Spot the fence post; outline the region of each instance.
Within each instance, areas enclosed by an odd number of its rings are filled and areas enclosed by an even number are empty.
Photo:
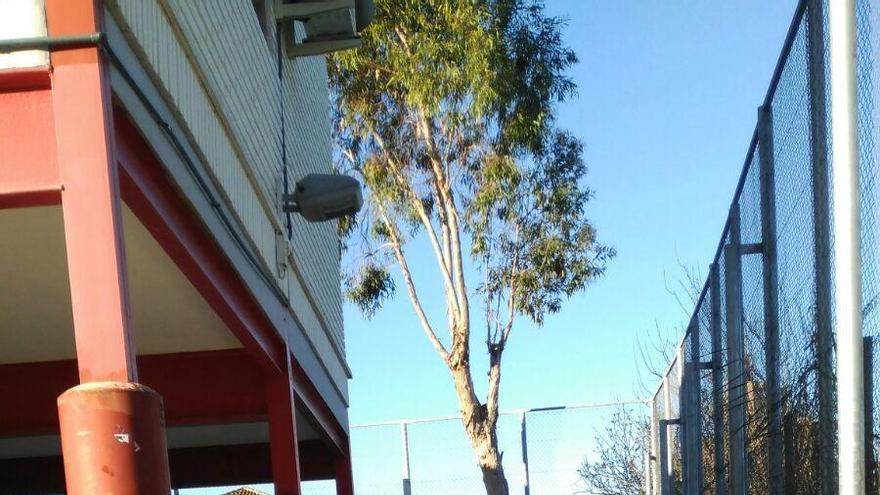
[[[873,435],[874,427],[873,415],[874,407],[873,393],[874,389],[873,375],[874,357],[874,338],[870,336],[864,338],[863,348],[865,377],[864,392],[865,411],[864,415],[865,421],[865,460],[866,494],[872,494],[877,493],[877,460],[875,456]]]
[[[831,283],[829,193],[828,174],[826,88],[823,0],[809,0],[807,7],[808,70],[810,98],[812,185],[812,195],[814,230],[815,313],[816,334],[819,414],[819,464],[822,495],[833,495],[836,489],[836,466],[834,460],[834,378],[832,365],[833,341],[831,313]]]
[[[783,433],[784,451],[784,458],[783,462],[787,466],[795,465],[794,458],[796,444],[794,436],[795,434],[795,423],[793,413],[787,412],[784,417]],[[797,495],[797,488],[796,477],[797,473],[791,469],[787,469],[784,474],[786,479],[785,481],[786,495]]]
[[[669,378],[669,373],[668,371],[663,380],[664,398],[664,412],[660,430],[661,438],[661,454],[665,454],[665,459],[662,465],[662,469],[665,476],[664,477],[667,481],[664,485],[669,491],[663,495],[672,495],[671,486],[671,482],[673,474],[673,458],[672,447],[668,441],[668,421],[672,418],[671,385]],[[666,446],[664,450],[663,443],[665,439]],[[674,368],[670,367],[670,372]]]
[[[741,288],[742,280],[740,250],[740,206],[734,202],[730,212],[729,244],[724,247],[726,300],[728,376],[727,391],[728,404],[729,450],[729,495],[745,495],[747,482],[745,447],[744,360],[744,341],[742,325],[742,293]]]
[[[768,421],[768,444],[767,471],[769,475],[769,495],[780,495],[784,494],[784,465],[778,461],[783,458],[783,450],[780,384],[778,290],[776,214],[775,197],[775,162],[773,134],[773,121],[772,106],[761,106],[758,111],[760,171],[760,182],[762,243],[763,303],[764,337],[767,397],[766,410]]]
[[[402,447],[403,459],[403,476],[402,480],[403,492],[404,495],[411,495],[411,483],[410,464],[409,453],[408,430],[408,426],[406,422],[402,422],[401,425]]]
[[[678,440],[678,445],[680,449],[681,469],[681,492],[685,495],[689,495],[688,462],[687,457],[689,453],[688,432],[688,397],[689,377],[688,364],[686,359],[685,344],[686,338],[679,347],[678,358],[677,362],[679,370],[678,375],[678,399],[679,407],[678,411],[680,420],[677,433]]]
[[[528,450],[527,433],[526,416],[527,412],[520,412],[521,446],[522,460],[524,475],[524,495],[530,495],[529,465],[528,458]]]
[[[659,421],[660,458],[663,465],[671,464],[672,460],[671,449],[668,432],[669,427],[673,425],[680,425],[680,419],[664,419]],[[671,470],[662,469],[661,474],[661,495],[674,495],[673,484],[673,479]]]
[[[715,484],[715,495],[726,495],[726,482],[724,468],[724,440],[723,409],[724,405],[723,396],[723,356],[721,322],[720,271],[717,262],[710,265],[710,321],[712,345],[712,356],[713,444],[713,468]]]
[[[671,476],[666,467],[670,458],[668,446],[668,421],[665,419],[659,421],[659,440],[660,450],[659,454],[661,467],[660,474],[660,495],[672,495],[671,482]]]
[[[865,493],[864,424],[864,412],[863,323],[862,318],[861,243],[859,169],[859,135],[858,131],[856,21],[855,0],[839,0],[828,3],[831,105],[832,121],[832,198],[834,225],[834,250],[836,347],[838,411],[839,494],[853,495]]]
[[[660,457],[659,438],[659,423],[660,419],[658,413],[657,407],[661,390],[658,389],[651,402],[651,458],[652,464],[651,475],[651,495],[659,495],[663,470]],[[660,387],[662,390],[662,381]]]
[[[701,389],[701,374],[702,364],[699,317],[695,316],[692,320],[690,328],[691,359],[688,386],[689,419],[686,424],[688,436],[688,453],[687,457],[689,492],[698,495],[702,495],[703,475],[702,434]]]

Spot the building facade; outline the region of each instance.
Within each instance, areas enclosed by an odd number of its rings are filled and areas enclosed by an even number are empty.
[[[277,495],[299,493],[300,480],[336,479],[338,493],[352,493],[347,414],[349,369],[346,363],[335,222],[311,223],[283,208],[284,200],[303,176],[331,171],[329,105],[325,53],[358,46],[357,32],[367,24],[373,7],[368,0],[4,0],[0,2],[0,398],[0,484],[8,493],[168,493],[171,488],[274,482]]]

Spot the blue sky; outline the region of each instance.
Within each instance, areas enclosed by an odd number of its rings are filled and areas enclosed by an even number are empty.
[[[619,251],[604,277],[570,301],[540,329],[520,319],[505,354],[501,401],[504,410],[601,402],[645,397],[637,387],[637,341],[649,339],[658,327],[677,340],[689,315],[669,292],[684,276],[681,265],[692,268],[703,278],[715,249],[755,124],[758,104],[763,100],[797,0],[678,1],[644,0],[546,0],[549,13],[569,18],[566,40],[581,59],[571,74],[580,87],[579,97],[560,108],[561,124],[584,140],[590,172],[585,182],[597,193],[589,212],[602,240]],[[449,374],[422,333],[398,277],[398,297],[367,322],[353,305],[345,308],[347,355],[355,378],[350,383],[350,417],[352,424],[453,415],[458,409]],[[533,466],[533,483],[548,475],[569,483],[581,458],[591,450],[592,431],[607,421],[609,410],[561,415],[533,418],[537,445],[544,450],[534,453],[533,463],[554,465],[558,472],[540,474],[540,465]],[[473,473],[472,458],[454,421],[410,430],[414,479],[448,480]],[[355,473],[360,489],[400,486],[400,440],[398,426],[353,431]],[[422,254],[412,265],[431,268],[414,273],[430,314],[442,329],[442,294],[436,286],[429,246],[417,243],[409,251]],[[502,448],[511,453],[504,462],[513,485],[517,484],[518,421],[505,416],[500,427]],[[484,391],[486,359],[478,331],[473,344],[474,379]],[[307,493],[333,493],[331,483],[312,483]]]
[[[520,319],[505,354],[501,401],[503,409],[597,402],[637,396],[636,342],[649,338],[657,326],[674,335],[688,315],[666,290],[684,277],[681,264],[694,268],[702,278],[714,252],[754,126],[758,106],[764,95],[797,2],[746,0],[733,2],[634,0],[547,0],[548,12],[569,18],[566,40],[581,59],[571,74],[579,86],[579,96],[560,108],[561,124],[584,140],[589,173],[586,182],[597,193],[589,212],[602,240],[619,250],[605,277],[568,302],[560,314],[549,318],[542,329]],[[448,372],[424,337],[402,289],[397,298],[367,322],[352,305],[345,308],[347,351],[354,378],[350,383],[352,423],[455,414],[457,406]],[[415,275],[435,321],[443,321],[440,293],[431,291],[433,272],[424,269]],[[473,345],[475,382],[485,383],[485,352],[478,335]],[[414,265],[434,268],[434,261],[417,243],[410,251],[425,253]]]

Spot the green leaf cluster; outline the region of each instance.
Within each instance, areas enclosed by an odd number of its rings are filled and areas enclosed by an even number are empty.
[[[563,41],[564,19],[547,15],[541,0],[376,0],[376,20],[363,34],[363,47],[334,54],[329,60],[337,163],[342,172],[357,175],[367,187],[368,208],[344,229],[348,245],[360,247],[346,281],[346,296],[371,316],[393,292],[389,269],[406,261],[408,240],[423,233],[433,239],[439,270],[448,273],[447,294],[460,287],[455,275],[476,270],[484,281],[472,290],[483,298],[491,340],[497,341],[516,315],[524,315],[538,323],[560,309],[565,299],[602,274],[615,251],[600,243],[586,213],[592,193],[584,184],[586,172],[581,141],[556,125],[557,105],[576,95],[576,86],[566,72],[578,59]],[[446,301],[460,318],[461,301]],[[453,321],[452,326],[471,322]]]

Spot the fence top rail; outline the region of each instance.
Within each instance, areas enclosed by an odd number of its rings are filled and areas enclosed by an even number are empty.
[[[566,410],[575,410],[604,408],[616,406],[635,405],[641,405],[646,406],[651,403],[651,399],[633,399],[625,400],[582,404],[567,406],[559,406],[543,407],[524,409],[517,409],[501,412],[500,416],[513,416],[531,413],[535,413]],[[401,419],[377,422],[355,424],[350,426],[351,429],[386,426],[391,426],[408,425],[424,423],[450,421],[462,419],[460,415],[446,416],[422,418]]]

